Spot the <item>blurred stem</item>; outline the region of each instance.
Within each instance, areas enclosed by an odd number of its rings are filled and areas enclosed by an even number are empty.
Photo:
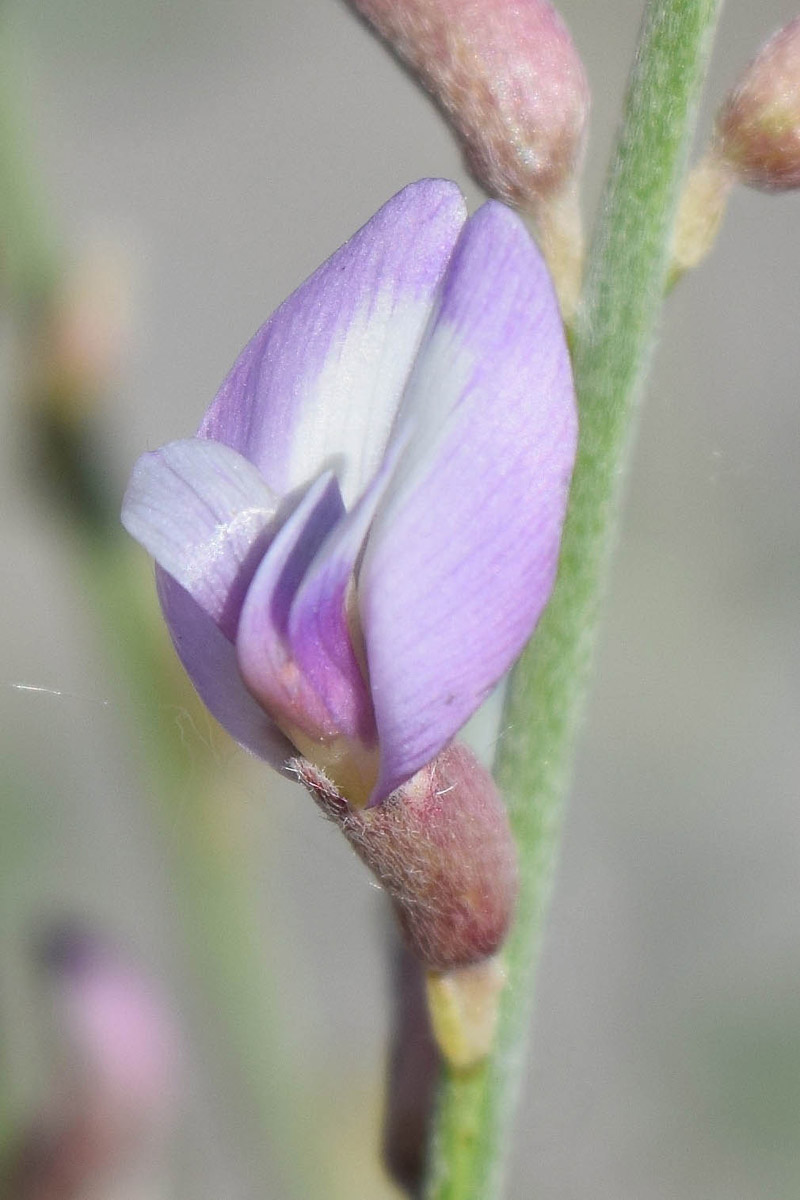
[[[250,876],[246,841],[235,802],[222,792],[225,778],[214,763],[192,764],[168,708],[185,711],[196,702],[183,681],[156,610],[151,573],[145,586],[139,552],[129,545],[119,525],[116,499],[92,444],[94,422],[89,396],[84,422],[74,426],[59,394],[42,393],[38,380],[27,391],[34,435],[54,504],[78,537],[77,561],[82,594],[93,610],[118,678],[124,682],[128,713],[146,766],[148,793],[153,799],[157,823],[170,848],[177,905],[196,974],[244,1085],[246,1103],[257,1119],[256,1137],[270,1146],[283,1173],[286,1193],[309,1197],[322,1191],[311,1148],[297,1144],[306,1113],[276,1018],[277,1007],[258,915],[258,897]],[[0,292],[9,304],[28,346],[40,346],[60,280],[61,258],[28,146],[19,53],[7,7],[0,1]],[[14,1137],[13,1114],[7,1108],[9,1081],[0,1086],[0,1136]]]
[[[23,1115],[11,1091],[11,1083],[0,1089],[0,1181],[8,1154],[19,1131],[19,1122]],[[9,1079],[10,1075],[5,1059],[4,1053],[0,1057],[0,1069],[3,1079]]]
[[[47,207],[43,201],[43,191],[30,149],[33,140],[28,136],[27,118],[20,98],[28,92],[23,80],[24,62],[18,39],[14,36],[8,4],[0,0],[0,231],[0,290],[28,312],[45,295],[57,278],[60,264],[55,235]]]
[[[201,728],[207,723],[206,712],[184,683],[154,602],[151,570],[142,571],[141,553],[118,538],[84,539],[80,573],[87,593],[98,600],[97,610],[115,674],[127,687],[127,709],[133,717],[156,810],[156,822],[169,847],[178,912],[195,973],[204,990],[204,996],[237,1063],[247,1106],[257,1119],[254,1135],[268,1143],[283,1174],[285,1192],[309,1197],[319,1193],[319,1179],[310,1149],[298,1141],[306,1112],[277,1017],[278,1004],[258,915],[259,899],[248,868],[248,850],[235,797],[223,794],[230,777],[210,761],[202,761],[190,772],[190,750],[182,744],[177,727],[178,710]]]
[[[502,1002],[496,1043],[490,1059],[470,1072],[444,1071],[432,1141],[428,1200],[497,1200],[501,1192],[532,1007],[536,965],[558,849],[563,804],[580,714],[584,703],[600,605],[618,525],[622,481],[639,391],[650,359],[664,289],[675,206],[721,0],[649,0],[625,103],[624,118],[589,257],[586,284],[573,331],[574,366],[581,418],[581,434],[556,588],[535,637],[514,671],[507,700],[496,768],[499,782],[507,798],[520,853],[521,887],[517,917],[506,951],[509,980]]]

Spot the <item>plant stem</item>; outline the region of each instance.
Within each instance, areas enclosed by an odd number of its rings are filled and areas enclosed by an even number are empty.
[[[143,773],[158,829],[168,843],[176,906],[198,985],[222,1035],[223,1053],[235,1063],[245,1100],[237,1127],[253,1114],[252,1145],[270,1145],[286,1194],[321,1194],[322,1165],[311,1147],[301,1151],[299,1140],[308,1105],[279,1032],[278,1001],[258,917],[258,896],[249,872],[249,856],[240,811],[225,791],[223,774],[210,759],[192,770],[174,722],[164,711],[172,707],[190,715],[195,705],[200,726],[206,715],[177,665],[156,607],[152,575],[144,583],[138,554],[118,523],[118,498],[108,486],[108,472],[91,445],[92,413],[75,429],[55,398],[34,389],[24,396],[40,461],[39,482],[50,488],[55,508],[75,538],[73,559],[80,584],[107,647],[115,677],[123,682],[131,739],[142,752]],[[0,0],[0,293],[12,311],[22,335],[34,344],[61,277],[61,248],[51,224],[27,134],[24,79],[10,15]],[[9,1081],[0,1082],[0,1143],[16,1133]]]
[[[29,149],[31,144],[21,97],[26,91],[23,85],[24,59],[20,57],[18,40],[14,36],[11,17],[0,0],[0,229],[0,290],[27,309],[38,301],[57,277],[59,262],[55,236],[47,207],[43,200],[34,158]]]
[[[249,855],[240,807],[229,793],[230,770],[222,771],[198,745],[193,751],[194,768],[168,709],[180,709],[200,729],[205,723],[205,710],[184,679],[154,601],[152,572],[144,567],[138,549],[119,538],[83,536],[75,555],[85,593],[99,602],[96,615],[114,675],[126,684],[126,713],[132,718],[156,828],[167,844],[181,932],[206,1011],[223,1040],[223,1059],[232,1057],[241,1103],[231,1125],[247,1134],[251,1145],[269,1144],[285,1195],[321,1195],[321,1164],[313,1150],[301,1145],[301,1131],[308,1098],[300,1090],[281,1029],[279,998],[259,920],[259,897],[249,869]]]
[[[558,581],[537,634],[512,675],[495,772],[508,802],[520,854],[521,888],[516,921],[506,951],[509,980],[502,1002],[496,1044],[490,1059],[469,1073],[444,1070],[432,1143],[428,1200],[499,1200],[515,1107],[521,1081],[533,998],[535,969],[558,848],[563,804],[577,728],[585,697],[599,611],[618,523],[622,481],[639,391],[649,362],[664,290],[674,212],[721,0],[649,0],[625,104],[624,119],[589,258],[586,287],[573,332],[574,368],[581,420],[581,436],[562,548]]]

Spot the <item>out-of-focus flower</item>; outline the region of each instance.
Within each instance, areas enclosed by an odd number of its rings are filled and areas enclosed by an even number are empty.
[[[70,1054],[72,1072],[107,1115],[130,1127],[158,1127],[176,1106],[181,1038],[165,1000],[151,980],[103,940],[71,925],[55,928],[43,946],[43,959],[51,975],[63,1044]]]
[[[61,1072],[46,1106],[20,1136],[0,1166],[0,1195],[5,1200],[81,1200],[89,1195],[101,1194],[112,1180],[116,1180],[130,1162],[148,1156],[169,1125],[178,1099],[180,1067],[180,1038],[164,998],[138,970],[101,939],[75,925],[66,924],[50,931],[43,946],[42,961],[47,970],[56,1024]]]
[[[446,182],[424,181],[398,194],[278,309],[242,352],[193,438],[170,444],[138,460],[125,498],[122,522],[159,563],[159,595],[178,652],[207,706],[237,740],[278,767],[299,752],[328,775],[351,804],[380,803],[446,746],[517,656],[546,603],[554,579],[577,432],[571,373],[559,312],[545,267],[518,218],[490,201],[467,221],[459,190]]]
[[[31,431],[32,467],[36,486],[48,489],[55,504],[85,532],[104,536],[118,533],[116,498],[102,444],[102,402],[121,364],[128,339],[131,316],[131,271],[123,248],[112,240],[95,238],[26,311],[21,327],[21,390]]]
[[[722,105],[716,121],[716,141],[719,154],[741,183],[766,191],[780,191],[800,187],[800,16],[773,35],[758,52]]]
[[[96,236],[64,274],[49,301],[49,314],[40,333],[42,343],[39,367],[45,388],[63,403],[66,417],[76,419],[106,391],[118,373],[129,338],[132,315],[132,266],[124,247],[111,238]]]

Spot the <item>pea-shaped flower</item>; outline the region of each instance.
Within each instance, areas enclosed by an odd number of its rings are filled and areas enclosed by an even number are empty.
[[[298,751],[327,772],[351,802],[379,803],[445,747],[518,655],[546,603],[554,577],[575,445],[576,421],[569,359],[553,290],[539,254],[518,218],[497,202],[488,202],[468,221],[458,188],[444,181],[423,181],[400,192],[283,304],[244,348],[193,438],[168,444],[138,460],[125,498],[122,522],[157,560],[160,600],[177,650],[205,705],[241,744],[278,766]]]
[[[557,304],[544,263],[518,216],[490,200],[468,220],[456,185],[428,179],[401,191],[282,305],[243,350],[193,438],[168,444],[138,460],[125,498],[123,524],[157,559],[160,600],[178,653],[207,707],[240,743],[280,768],[298,757],[307,765],[300,776],[384,879],[427,873],[427,888],[440,895],[461,793],[474,798],[468,859],[490,850],[477,878],[470,860],[454,885],[453,906],[487,891],[489,873],[506,875],[503,917],[426,957],[436,963],[471,960],[492,951],[508,921],[515,870],[501,803],[490,798],[461,751],[441,758],[445,796],[431,775],[419,776],[442,753],[516,657],[536,624],[554,580],[577,432],[570,365]],[[424,865],[385,864],[388,810],[412,813],[416,832],[404,840],[419,847],[427,823],[436,822]],[[384,812],[373,831],[384,857],[376,864],[365,820]],[[406,784],[407,807],[395,801]],[[434,946],[425,930],[416,941]]]

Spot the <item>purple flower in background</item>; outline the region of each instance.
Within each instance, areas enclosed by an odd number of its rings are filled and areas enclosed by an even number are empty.
[[[132,1126],[150,1125],[155,1129],[169,1119],[179,1097],[181,1069],[181,1037],[166,997],[139,967],[102,938],[68,921],[50,930],[41,955],[55,988],[62,1039],[69,1049],[76,1079],[71,1090],[78,1091],[78,1078],[105,1117]]]
[[[49,928],[41,946],[40,965],[46,969],[52,1034],[58,1049],[48,1093],[42,1104],[6,1143],[0,1156],[0,1195],[6,1200],[72,1200],[121,1194],[118,1188],[129,1172],[160,1159],[166,1146],[164,1139],[177,1115],[183,1090],[183,1041],[168,999],[157,985],[112,944],[79,924],[64,920]]]
[[[517,656],[537,622],[554,580],[576,437],[576,420],[569,360],[555,296],[543,262],[519,219],[498,202],[488,202],[468,220],[456,185],[427,179],[401,191],[279,308],[243,350],[193,438],[174,442],[138,460],[125,498],[122,522],[157,560],[160,599],[178,653],[207,707],[240,743],[279,767],[298,752],[322,769],[352,804],[380,803],[445,748]]]

